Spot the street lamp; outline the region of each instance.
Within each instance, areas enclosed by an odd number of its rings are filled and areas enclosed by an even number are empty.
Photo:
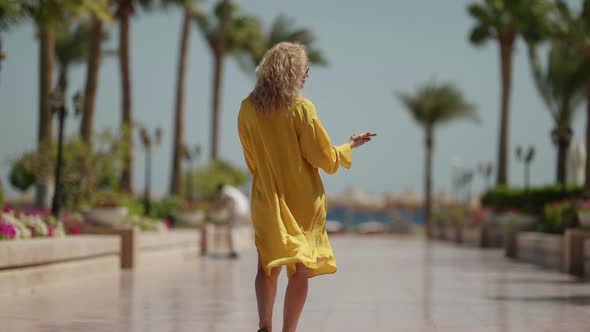
[[[161,143],[162,135],[162,128],[157,128],[154,133],[153,138],[144,126],[140,130],[140,135],[141,141],[146,153],[145,158],[146,169],[145,170],[145,183],[144,212],[146,216],[149,216],[151,208],[150,195],[151,197],[151,168],[152,150],[152,146],[156,146]]]
[[[183,146],[183,152],[184,158],[188,163],[188,169],[186,172],[186,179],[185,183],[186,187],[186,197],[189,202],[194,202],[194,193],[193,178],[190,173],[191,171],[196,169],[196,163],[197,163],[201,153],[201,146],[197,144],[190,149],[185,143]]]
[[[63,91],[56,90],[49,94],[49,103],[53,115],[57,114],[59,126],[58,135],[58,152],[55,170],[55,190],[52,203],[51,213],[57,217],[61,206],[62,193],[61,182],[61,178],[63,159],[63,146],[64,124],[67,113]]]
[[[64,93],[60,90],[56,90],[51,93],[49,97],[49,104],[52,110],[53,114],[57,114],[59,126],[58,135],[58,152],[55,170],[55,190],[52,203],[51,213],[57,217],[60,211],[63,197],[61,180],[63,163],[63,147],[64,135],[65,119],[67,115],[67,110],[65,104],[65,98]],[[73,98],[73,104],[75,108],[75,114],[77,115],[82,112],[83,101],[83,97],[78,91]]]
[[[485,178],[486,184],[486,192],[490,191],[491,185],[491,179],[493,171],[493,164],[490,162],[486,163],[480,163],[477,168],[478,172]]]
[[[458,186],[461,188],[467,187],[466,200],[469,202],[471,198],[471,185],[474,173],[474,171],[467,169],[465,169],[461,171],[458,181]]]
[[[525,189],[527,192],[529,187],[530,181],[530,163],[534,160],[535,154],[535,149],[533,146],[529,146],[528,150],[525,152],[521,146],[516,147],[516,156],[518,161],[523,162],[524,166],[524,183]]]

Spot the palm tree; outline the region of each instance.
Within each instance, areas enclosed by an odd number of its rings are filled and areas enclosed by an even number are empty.
[[[51,111],[49,107],[48,100],[52,85],[52,75],[54,62],[55,40],[55,33],[58,28],[65,26],[71,17],[77,17],[85,15],[94,15],[104,19],[109,18],[107,0],[84,1],[74,0],[57,0],[31,1],[23,0],[21,4],[23,11],[28,15],[32,17],[37,27],[39,38],[40,47],[39,52],[40,77],[39,84],[39,114],[38,145],[40,148],[43,143],[51,140],[52,136],[52,130]]]
[[[425,187],[425,216],[428,236],[432,236],[432,163],[433,165],[432,156],[434,145],[434,131],[436,127],[444,123],[463,118],[470,118],[478,121],[476,107],[465,100],[459,90],[453,84],[442,84],[430,83],[419,87],[415,94],[399,93],[397,95],[399,99],[416,122],[424,130],[425,138],[425,179],[424,183]]]
[[[551,133],[551,137],[558,150],[556,172],[556,183],[566,184],[566,154],[571,141],[573,132],[571,125],[575,112],[584,100],[585,94],[585,83],[588,79],[588,71],[583,52],[578,48],[563,39],[554,39],[551,43],[551,47],[545,69],[539,63],[537,47],[533,44],[529,44],[529,57],[532,70],[537,89],[548,109],[554,122],[554,128]]]
[[[211,107],[212,118],[211,145],[210,152],[212,161],[218,159],[219,141],[219,121],[221,109],[220,100],[222,92],[222,77],[223,61],[226,55],[236,55],[247,54],[261,49],[262,42],[262,38],[260,22],[255,16],[242,13],[235,4],[231,4],[229,0],[222,0],[215,6],[213,15],[207,16],[199,12],[195,13],[196,22],[201,32],[213,54],[214,67],[213,74],[213,93]]]
[[[537,41],[546,36],[549,28],[548,14],[552,5],[546,0],[483,0],[483,3],[474,3],[468,6],[468,12],[477,22],[470,35],[470,42],[479,47],[492,39],[497,41],[500,51],[501,75],[501,103],[497,169],[497,185],[505,185],[508,181],[508,172],[509,124],[512,64],[513,50],[515,41],[520,35],[529,41]]]
[[[587,115],[586,134],[586,154],[590,157],[590,64],[590,36],[590,0],[583,0],[582,9],[579,14],[574,13],[565,2],[557,0],[557,14],[558,37],[566,40],[584,56],[587,65],[586,88],[586,111]],[[586,162],[584,190],[584,197],[590,198],[590,162]]]
[[[87,74],[84,95],[83,111],[80,129],[80,135],[82,140],[89,145],[91,144],[92,130],[95,111],[96,99],[99,77],[99,71],[102,54],[102,43],[109,37],[103,30],[103,20],[97,16],[93,16],[90,23],[90,28],[87,49]]]
[[[181,7],[183,11],[183,22],[182,20],[179,48],[179,55],[177,69],[176,97],[174,123],[174,134],[172,164],[171,171],[170,194],[175,195],[180,194],[181,188],[181,175],[182,173],[181,166],[183,154],[184,125],[185,103],[185,82],[186,70],[188,59],[191,24],[194,14],[194,0],[164,0],[164,5],[168,5],[173,4]]]
[[[141,6],[149,9],[153,2],[152,0],[117,0],[116,18],[117,17],[120,25],[119,36],[119,57],[121,76],[122,106],[122,112],[121,125],[123,132],[126,149],[121,185],[125,191],[132,192],[133,155],[132,150],[133,144],[131,130],[133,125],[132,120],[132,108],[131,81],[129,47],[129,37],[130,31],[129,24],[130,18],[135,12],[136,2]]]

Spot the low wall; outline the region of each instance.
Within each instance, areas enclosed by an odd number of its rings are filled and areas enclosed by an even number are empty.
[[[120,247],[119,238],[112,236],[75,235],[63,238],[50,238],[4,241],[0,242],[0,293],[10,293],[61,282],[66,282],[74,278],[82,277],[97,273],[114,272],[118,271]]]

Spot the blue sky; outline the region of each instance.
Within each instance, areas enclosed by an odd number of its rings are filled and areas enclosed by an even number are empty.
[[[344,0],[336,2],[305,0],[293,1],[258,0],[237,2],[245,11],[259,15],[266,27],[280,13],[294,18],[297,26],[311,29],[317,37],[317,44],[330,63],[327,67],[312,66],[304,93],[316,106],[320,117],[335,144],[343,143],[353,133],[368,130],[380,134],[373,143],[353,151],[353,169],[324,177],[327,192],[335,193],[351,186],[370,193],[396,192],[411,189],[422,192],[424,150],[422,133],[394,96],[395,91],[414,91],[418,85],[431,80],[454,83],[461,89],[467,99],[479,107],[480,124],[464,121],[447,125],[436,130],[434,180],[436,191],[450,189],[451,161],[456,160],[466,167],[474,167],[480,162],[495,161],[499,113],[499,63],[497,46],[493,43],[479,49],[468,44],[467,37],[473,22],[466,12],[467,0],[442,1],[438,0],[368,0],[363,2]],[[161,126],[164,130],[164,141],[155,154],[154,189],[163,194],[168,187],[171,154],[174,89],[181,11],[173,9],[151,13],[140,13],[133,19],[131,35],[132,44],[133,114],[138,122],[150,128]],[[10,159],[35,146],[37,119],[37,87],[38,49],[32,24],[24,23],[3,35],[3,46],[7,56],[0,74],[0,175],[6,184]],[[534,88],[524,44],[519,41],[515,50],[510,138],[511,158],[509,180],[512,185],[523,185],[522,166],[513,157],[516,145],[535,145],[538,157],[532,167],[532,183],[536,185],[553,183],[556,151],[548,138],[553,122]],[[201,143],[205,149],[204,156],[208,156],[212,66],[211,55],[196,27],[192,30],[187,88],[186,141],[192,144]],[[229,59],[225,66],[222,104],[221,157],[244,167],[236,127],[236,118],[240,101],[253,88],[254,78],[240,70],[233,59]],[[120,116],[120,85],[117,58],[105,58],[101,67],[95,129],[118,127]],[[143,189],[143,153],[136,147],[134,185],[137,190]],[[71,91],[82,88],[85,76],[85,66],[77,66],[70,74]],[[574,120],[575,139],[582,139],[586,118],[581,110]],[[67,121],[68,133],[76,134],[80,122],[72,117]],[[107,48],[117,44],[117,25],[112,25],[112,36]],[[473,184],[475,189],[483,188],[483,180],[478,177]],[[213,2],[208,1],[201,6],[207,11]]]

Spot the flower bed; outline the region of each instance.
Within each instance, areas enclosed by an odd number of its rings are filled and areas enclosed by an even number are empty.
[[[42,210],[30,210],[23,212],[16,211],[6,207],[0,215],[0,240],[14,240],[36,238],[41,238],[64,237],[66,234],[66,228],[61,220],[49,215],[48,211]],[[69,215],[67,219],[73,219]]]

